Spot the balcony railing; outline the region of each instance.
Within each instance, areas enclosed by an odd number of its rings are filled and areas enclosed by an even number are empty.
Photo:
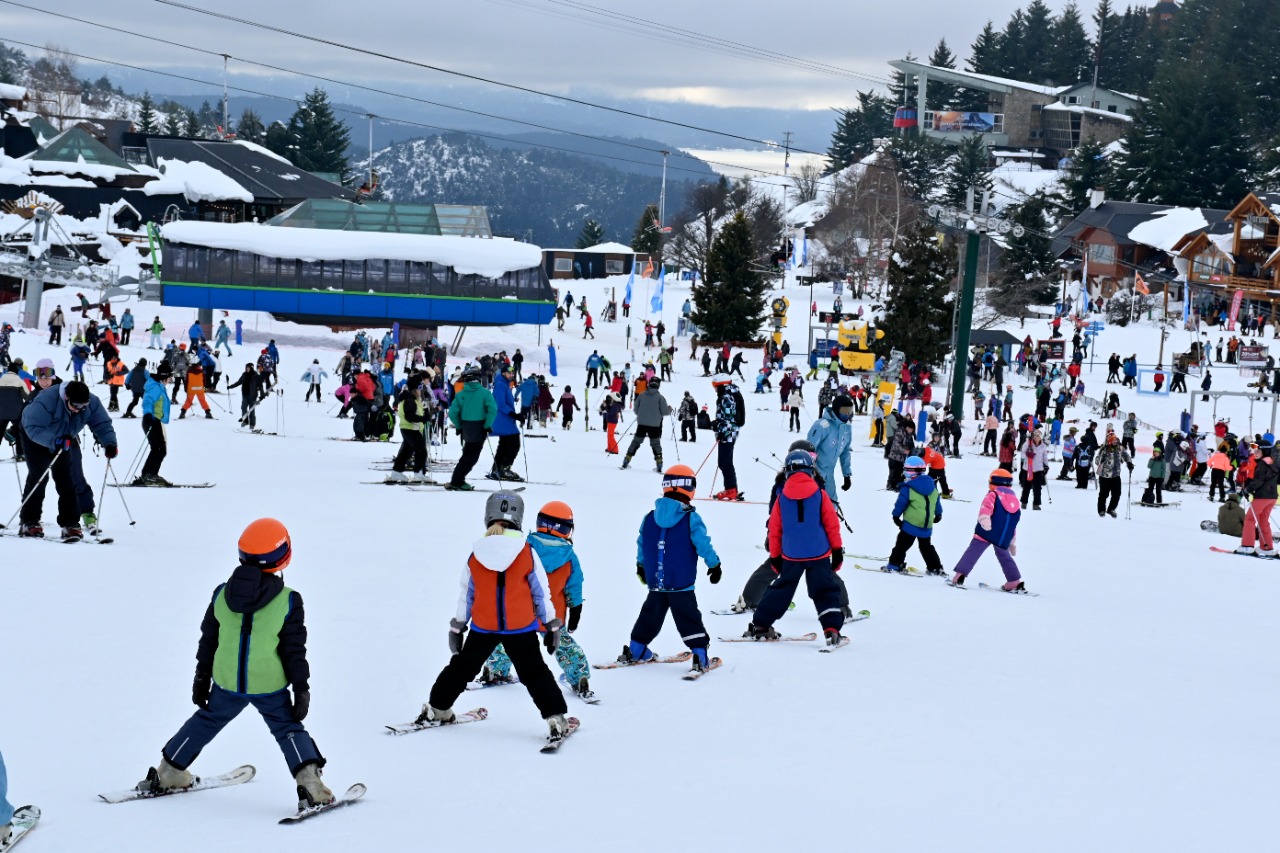
[[[1215,285],[1228,290],[1264,291],[1275,290],[1280,290],[1280,286],[1274,278],[1259,278],[1240,276],[1224,273],[1213,273],[1192,270],[1187,277],[1190,282],[1194,283]]]

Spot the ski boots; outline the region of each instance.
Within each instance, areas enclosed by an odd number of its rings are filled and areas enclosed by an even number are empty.
[[[742,637],[755,640],[764,640],[777,639],[781,635],[770,626],[757,626],[753,622],[748,624],[747,628]]]
[[[627,469],[630,467],[630,463],[632,459],[632,455],[626,455],[620,467],[623,469]]]
[[[321,781],[319,764],[309,763],[298,769],[294,777],[297,784],[297,790],[299,801],[299,810],[311,807],[332,803],[334,799],[332,791]]]
[[[181,409],[178,417],[178,421],[184,419],[187,413],[187,409]]]
[[[824,639],[826,646],[831,647],[839,646],[843,641],[844,637],[839,631],[833,628],[826,628],[824,631]]]
[[[736,602],[730,606],[730,610],[735,613],[744,613],[751,609],[747,604],[743,596],[739,596]]]
[[[508,684],[515,683],[516,679],[509,675],[503,676],[495,675],[492,669],[486,664],[482,669],[478,678],[476,679],[478,683],[485,684]]]
[[[571,688],[576,695],[585,700],[589,701],[595,698],[595,694],[589,687],[589,681],[588,677],[584,676]]]
[[[1020,580],[1016,581],[1009,581],[1002,585],[1001,589],[1007,592],[1012,592],[1019,593],[1026,592],[1025,583]]]
[[[410,477],[405,472],[399,471],[392,471],[387,475],[386,480],[388,482],[405,483],[410,482]]]
[[[963,587],[966,579],[966,575],[957,572],[950,581],[951,586]]]
[[[69,541],[73,542],[78,541],[84,538],[84,531],[79,525],[73,525],[61,527],[61,538],[64,542]]]
[[[82,528],[93,535],[98,535],[100,531],[97,518],[95,514],[91,512],[81,514]]]
[[[633,642],[624,647],[621,654],[617,657],[617,662],[625,664],[631,664],[642,663],[653,659],[655,656],[651,649],[638,643]]]
[[[945,570],[941,568],[926,568],[926,575],[933,576],[945,576]]]
[[[714,500],[729,501],[736,501],[738,498],[738,491],[735,487],[731,489],[726,489],[713,495]]]
[[[709,667],[709,659],[706,647],[698,647],[690,649],[693,655],[691,662],[693,672],[705,672]]]
[[[891,564],[887,564],[880,570],[890,573],[895,573],[906,574],[908,573],[906,568],[897,566]]]
[[[210,410],[205,410],[204,414],[206,419],[210,419],[210,420],[214,419],[212,414]]]
[[[414,722],[417,724],[421,724],[429,722],[437,722],[442,724],[454,722],[455,718],[455,714],[452,708],[442,709],[435,708],[429,704],[424,704],[421,712]]]
[[[564,739],[567,735],[569,730],[567,720],[565,714],[554,714],[544,719],[549,727],[548,744],[556,744]]]
[[[520,482],[524,482],[524,478],[513,471],[510,467],[505,467],[499,473],[499,478],[505,481]]]
[[[18,537],[44,538],[44,531],[42,525],[38,522],[33,523],[24,523],[19,526]]]
[[[470,484],[465,482],[458,484],[452,483],[452,482],[444,486],[445,490],[450,491],[472,491],[476,488]]]
[[[146,778],[135,787],[140,791],[148,791],[152,793],[163,793],[188,788],[197,782],[198,778],[185,769],[178,768],[173,765],[162,754],[162,759],[157,767],[149,768]]]

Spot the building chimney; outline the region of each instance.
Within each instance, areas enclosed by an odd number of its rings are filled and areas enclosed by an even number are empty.
[[[1090,191],[1090,198],[1089,205],[1091,209],[1095,209],[1101,206],[1105,201],[1105,190],[1096,188]]]

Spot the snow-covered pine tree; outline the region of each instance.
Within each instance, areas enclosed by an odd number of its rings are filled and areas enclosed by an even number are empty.
[[[694,283],[692,290],[694,309],[691,318],[701,331],[701,339],[711,341],[751,341],[757,339],[766,313],[767,283],[758,269],[751,225],[743,211],[738,211],[722,226],[711,249],[706,278]]]
[[[989,154],[982,137],[976,133],[965,137],[947,159],[945,167],[946,173],[942,181],[944,199],[953,206],[960,207],[965,205],[969,189],[973,188],[975,192],[975,205],[981,203],[983,193],[992,186],[989,170]]]
[[[1094,189],[1110,190],[1114,177],[1112,165],[1104,153],[1103,147],[1096,139],[1088,138],[1072,152],[1069,167],[1065,169],[1060,181],[1063,187],[1063,199],[1066,206],[1074,213],[1080,213],[1088,203],[1090,191]]]
[[[658,228],[659,211],[656,205],[651,204],[646,206],[635,226],[633,233],[631,245],[635,252],[649,255],[654,258],[660,253],[662,244],[662,235]]]
[[[277,120],[267,127],[262,144],[274,153],[294,162],[294,156],[292,152],[294,147],[293,138],[289,129],[282,122]]]
[[[932,365],[939,365],[950,348],[953,307],[950,298],[957,271],[955,247],[951,245],[940,245],[932,224],[921,222],[905,233],[891,254],[888,270],[889,293],[884,316],[879,327],[886,334],[874,347],[877,353],[886,354],[895,348],[908,357]]]
[[[959,86],[932,79],[929,84],[927,95],[927,108],[934,111],[956,109],[959,96]],[[945,37],[940,39],[927,61],[930,66],[952,69],[956,67],[955,57],[948,46]]]
[[[1010,235],[1000,238],[1005,245],[1005,251],[999,261],[998,270],[988,293],[988,303],[999,313],[1008,317],[1023,318],[1028,306],[1052,303],[1057,292],[1056,267],[1049,235],[1049,200],[1042,194],[1036,193],[1014,207],[1005,217],[1024,228],[1022,236]]]
[[[930,198],[937,182],[937,177],[948,156],[948,146],[921,134],[892,137],[888,153],[892,160],[902,187],[912,198],[922,200]]]
[[[841,111],[829,146],[827,174],[835,173],[857,162],[874,150],[874,139],[891,136],[894,108],[893,102],[883,96],[870,91],[857,91],[857,105],[851,109]]]
[[[186,137],[199,138],[203,135],[201,123],[198,114],[193,110],[189,109],[185,111],[183,133]]]
[[[138,125],[138,132],[145,134],[157,134],[160,130],[159,119],[154,107],[154,102],[148,90],[144,90],[139,106]]]
[[[604,229],[594,218],[589,218],[585,221],[577,240],[575,248],[580,249],[586,249],[604,242]]]
[[[246,108],[236,124],[236,134],[238,138],[261,145],[265,141],[266,129],[260,117],[254,110]]]
[[[347,125],[336,118],[325,91],[318,86],[305,96],[303,103],[291,117],[288,127],[292,147],[284,155],[298,166],[308,171],[336,173],[345,176],[348,170],[346,151],[350,143],[350,133]]]
[[[164,125],[164,135],[172,137],[178,137],[183,135],[185,118],[185,113],[179,108],[174,108],[169,110]]]

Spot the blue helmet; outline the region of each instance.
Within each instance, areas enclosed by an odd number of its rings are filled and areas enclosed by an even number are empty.
[[[914,455],[907,458],[904,462],[903,469],[905,473],[915,476],[922,474],[927,470],[927,466],[924,460],[919,456]]]
[[[810,453],[801,449],[789,451],[784,462],[784,472],[789,475],[796,472],[801,471],[812,474],[814,469],[814,458]]]

